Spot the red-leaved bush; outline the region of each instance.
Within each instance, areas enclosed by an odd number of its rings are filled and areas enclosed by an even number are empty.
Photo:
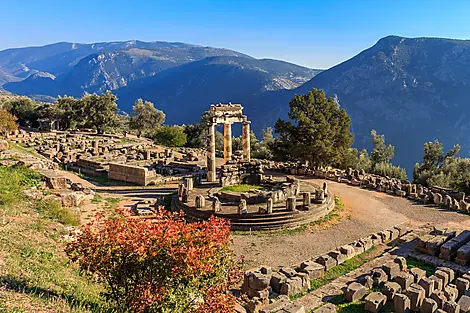
[[[136,312],[192,312],[196,313],[209,312],[231,312],[234,304],[234,298],[227,292],[232,264],[232,254],[230,248],[230,230],[227,220],[212,218],[207,221],[195,223],[186,223],[180,214],[169,213],[161,209],[155,219],[144,219],[132,217],[122,211],[111,217],[99,215],[91,222],[84,226],[81,232],[74,241],[69,244],[66,251],[71,260],[78,262],[80,268],[83,273],[105,283],[107,291],[105,295],[116,302],[120,307]]]

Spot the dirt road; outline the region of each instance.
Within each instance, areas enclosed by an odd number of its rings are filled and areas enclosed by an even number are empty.
[[[463,214],[415,204],[405,199],[338,183],[327,180],[329,191],[333,194],[338,196],[345,205],[345,210],[347,214],[340,222],[328,229],[301,232],[293,235],[271,234],[263,236],[255,235],[240,235],[234,236],[234,249],[238,256],[244,255],[249,266],[266,265],[275,267],[290,266],[312,257],[353,241],[370,234],[398,224],[403,223],[413,227],[427,223],[439,224],[449,226],[470,227],[470,217]],[[304,179],[321,185],[324,180],[318,179]]]

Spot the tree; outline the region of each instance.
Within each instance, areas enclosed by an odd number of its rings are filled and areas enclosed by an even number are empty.
[[[17,117],[19,124],[26,126],[30,126],[33,124],[35,124],[38,117],[37,110],[38,104],[30,98],[24,97],[19,97],[17,98],[13,98],[6,101],[3,106],[7,110],[13,115]]]
[[[86,113],[86,109],[81,100],[70,97],[64,96],[66,97],[58,97],[57,101],[58,115],[58,120],[60,128],[66,130],[86,125],[88,113]]]
[[[392,158],[393,158],[394,154],[394,147],[390,144],[387,146],[385,143],[385,139],[384,135],[379,135],[375,130],[371,130],[371,135],[374,146],[373,150],[370,157],[371,159],[372,165],[374,168],[377,164],[384,163],[389,163]]]
[[[152,137],[155,143],[171,147],[180,147],[185,145],[187,137],[184,131],[184,127],[175,125],[171,126],[166,125],[158,128],[155,132]]]
[[[0,109],[0,135],[1,137],[5,137],[11,132],[17,130],[17,123],[16,125],[17,118],[5,109]]]
[[[139,313],[164,312],[191,313],[215,312],[220,313],[233,311],[233,297],[227,293],[229,275],[232,264],[232,254],[230,250],[230,230],[227,220],[212,218],[205,222],[186,223],[181,214],[169,214],[160,208],[155,219],[131,218],[120,210],[117,216],[107,217],[102,214],[85,226],[75,240],[68,245],[66,251],[71,260],[78,263],[81,273],[106,284],[106,297],[113,300],[122,308]]]
[[[185,146],[193,148],[202,148],[206,146],[206,126],[200,123],[198,124],[193,124],[185,125],[184,128],[184,133],[186,134],[187,140],[186,144]]]
[[[161,111],[155,108],[154,103],[147,101],[143,102],[143,99],[138,99],[134,105],[132,109],[133,111],[130,118],[130,129],[137,130],[137,136],[140,137],[144,133],[149,133],[158,127],[162,125],[165,119],[165,114]]]
[[[348,152],[353,140],[353,136],[350,131],[351,120],[345,110],[341,108],[333,97],[326,98],[324,91],[315,88],[305,95],[295,95],[289,104],[290,110],[288,116],[294,122],[288,121],[278,120],[275,125],[275,131],[279,134],[279,138],[274,141],[273,150],[276,156],[282,159],[287,159],[307,161],[313,166],[336,165],[340,164],[342,156]]]
[[[114,116],[117,111],[117,105],[116,103],[117,97],[108,90],[107,92],[99,96],[96,93],[92,94],[86,94],[81,98],[80,102],[87,117],[86,124],[88,126],[96,129],[98,134],[103,134],[105,130],[109,129],[115,125],[115,121]]]

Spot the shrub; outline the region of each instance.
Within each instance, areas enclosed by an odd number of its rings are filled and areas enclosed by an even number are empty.
[[[228,222],[222,219],[211,218],[209,221],[187,224],[180,214],[171,214],[161,209],[155,219],[133,218],[121,211],[111,218],[100,215],[82,229],[82,233],[68,246],[66,252],[72,260],[78,262],[82,273],[106,283],[107,289],[105,295],[109,299],[116,301],[119,306],[134,312],[192,312],[196,313],[209,312],[229,312],[234,304],[232,296],[226,293],[231,261],[231,254],[229,249],[230,233]]]
[[[186,144],[187,136],[185,132],[183,127],[179,126],[170,126],[164,125],[166,126],[159,127],[155,132],[152,137],[155,143],[171,147],[180,147]]]

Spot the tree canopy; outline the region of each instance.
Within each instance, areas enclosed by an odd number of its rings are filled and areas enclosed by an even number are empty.
[[[133,111],[130,118],[129,125],[130,129],[137,131],[137,136],[140,137],[143,133],[147,134],[156,128],[162,125],[165,120],[165,114],[161,111],[155,108],[154,103],[147,101],[143,102],[143,99],[138,99],[133,107]]]
[[[284,121],[280,119],[275,123],[275,130],[279,135],[272,145],[275,155],[281,159],[286,159],[308,161],[313,166],[323,166],[327,165],[340,166],[342,162],[342,156],[348,152],[353,142],[353,135],[350,131],[351,119],[343,108],[341,108],[335,99],[331,97],[327,98],[323,90],[314,89],[305,95],[295,95],[289,104],[290,110],[288,115],[291,121]]]
[[[184,127],[175,125],[173,126],[164,125],[156,129],[152,137],[155,143],[171,147],[180,147],[186,144],[187,137],[184,131]]]

